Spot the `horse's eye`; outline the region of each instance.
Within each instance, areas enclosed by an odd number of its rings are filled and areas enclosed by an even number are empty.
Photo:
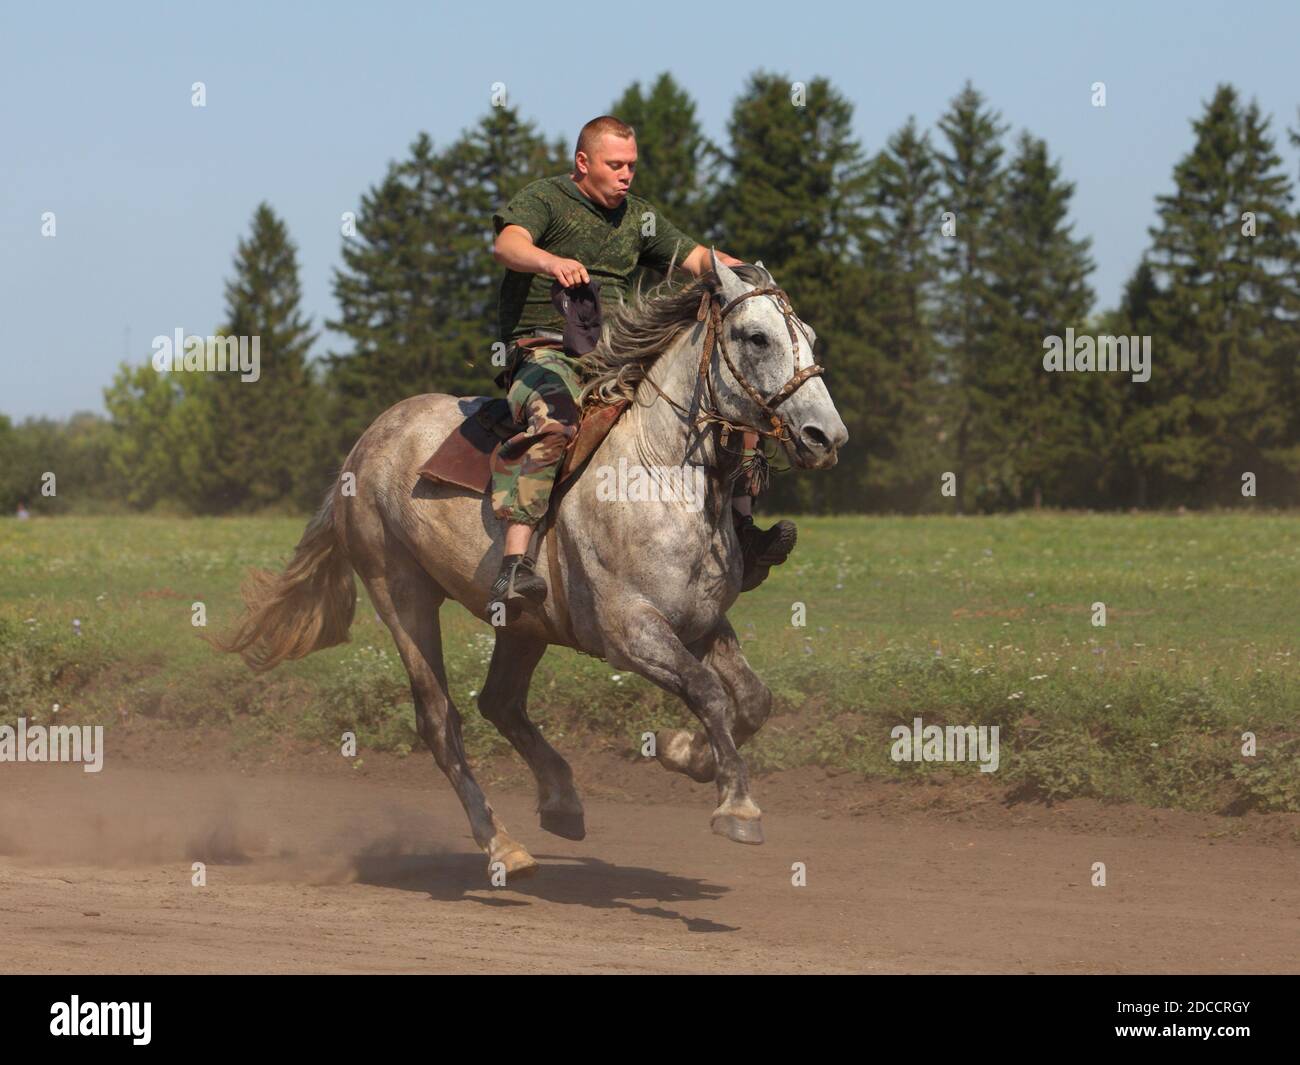
[[[764,347],[769,342],[766,334],[760,332],[749,335],[749,342],[758,347]]]

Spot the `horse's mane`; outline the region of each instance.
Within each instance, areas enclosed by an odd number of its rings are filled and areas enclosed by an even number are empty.
[[[636,388],[649,370],[682,330],[694,326],[703,289],[718,287],[716,275],[711,272],[686,284],[673,281],[671,268],[668,278],[644,290],[639,280],[629,300],[613,308],[603,322],[601,337],[596,347],[581,360],[585,385],[582,396],[584,401],[592,395],[604,403],[633,398]],[[775,282],[765,268],[752,264],[742,264],[731,268],[741,280],[751,285],[770,285]]]

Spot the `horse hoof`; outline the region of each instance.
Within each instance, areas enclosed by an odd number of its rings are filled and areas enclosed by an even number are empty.
[[[576,841],[585,840],[585,818],[582,812],[575,813],[541,810],[540,815],[540,825],[542,829],[563,838]]]
[[[489,877],[494,878],[498,871],[504,872],[507,883],[528,878],[532,876],[537,872],[539,865],[535,859],[521,848],[509,851],[489,862]]]
[[[760,845],[765,841],[760,820],[740,818],[733,815],[717,815],[712,818],[711,826],[714,833],[743,844]]]
[[[534,874],[538,868],[538,864],[524,847],[501,830],[490,842],[487,848],[489,877],[495,886],[502,886],[499,881],[503,873],[507,882],[528,877]]]

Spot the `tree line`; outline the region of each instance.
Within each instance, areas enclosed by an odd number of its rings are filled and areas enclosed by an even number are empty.
[[[910,117],[873,156],[852,134],[853,105],[823,78],[808,83],[797,106],[789,79],[760,71],[735,102],[721,146],[703,135],[691,97],[668,75],[628,88],[609,110],[637,128],[640,162],[634,188],[690,235],[769,267],[818,336],[818,355],[851,439],[835,470],[814,476],[775,476],[764,506],[789,511],[993,511],[1036,506],[1111,508],[1240,505],[1247,483],[1270,506],[1300,503],[1300,217],[1268,118],[1229,85],[1220,85],[1193,122],[1190,148],[1173,169],[1171,193],[1158,196],[1149,245],[1114,309],[1096,309],[1089,238],[1077,234],[1069,213],[1074,189],[1045,140],[1025,130],[1013,135],[997,110],[968,82],[929,130]],[[264,203],[238,246],[218,336],[260,336],[261,379],[250,385],[233,373],[158,373],[151,361],[122,365],[105,393],[106,418],[81,413],[65,421],[0,419],[0,503],[52,510],[76,500],[213,513],[313,505],[364,428],[387,406],[419,392],[493,393],[496,302],[501,273],[491,254],[491,214],[527,182],[570,169],[571,148],[502,105],[440,150],[423,132],[345,220],[327,354],[309,359],[318,329],[301,314],[296,247],[283,221]],[[1149,380],[1125,372],[1047,372],[1045,346],[1068,331],[1077,336],[1150,338]],[[59,470],[57,497],[41,496],[42,473]]]

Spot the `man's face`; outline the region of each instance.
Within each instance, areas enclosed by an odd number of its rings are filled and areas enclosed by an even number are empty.
[[[637,161],[637,149],[635,137],[623,138],[605,132],[598,138],[590,155],[584,152],[577,152],[576,164],[582,189],[592,200],[609,209],[617,208],[625,199],[633,179]]]

